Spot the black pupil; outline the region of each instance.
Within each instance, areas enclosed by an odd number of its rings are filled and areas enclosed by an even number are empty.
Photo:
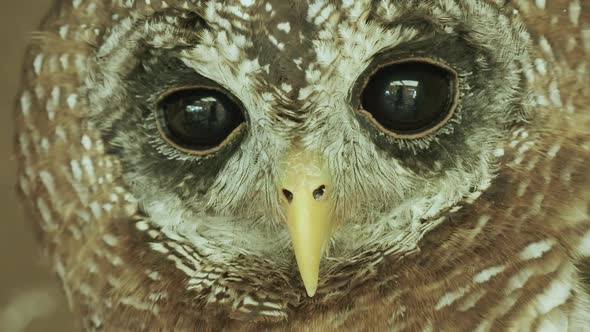
[[[452,85],[452,75],[448,70],[432,64],[421,62],[411,62],[391,65],[383,68],[376,72],[369,80],[363,92],[362,99],[363,109],[370,113],[385,128],[394,132],[409,133],[417,133],[431,128],[445,119],[451,109],[455,91]]]
[[[222,93],[214,90],[202,89],[180,91],[167,96],[160,104],[169,138],[182,147],[191,149],[202,150],[213,148],[221,144],[244,120],[243,114],[238,106],[230,99]]]

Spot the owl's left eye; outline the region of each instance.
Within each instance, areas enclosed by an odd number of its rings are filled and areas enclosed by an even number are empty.
[[[158,127],[164,139],[176,147],[190,153],[205,154],[222,146],[241,128],[245,120],[244,114],[234,99],[219,91],[205,88],[193,88],[174,92],[164,97],[158,104],[160,113]]]
[[[458,91],[458,82],[456,73],[446,66],[428,61],[409,60],[387,65],[377,70],[368,80],[362,92],[362,110],[373,123],[384,132],[398,138],[417,138],[425,135],[441,127],[452,115],[456,106]]]

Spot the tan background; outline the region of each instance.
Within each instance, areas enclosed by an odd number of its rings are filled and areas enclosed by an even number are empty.
[[[53,0],[0,0],[0,180],[0,332],[37,331],[75,331],[58,281],[39,255],[39,250],[32,236],[31,225],[25,221],[16,194],[15,175],[16,167],[13,155],[13,139],[14,131],[12,117],[19,81],[23,52],[31,33],[37,26]]]

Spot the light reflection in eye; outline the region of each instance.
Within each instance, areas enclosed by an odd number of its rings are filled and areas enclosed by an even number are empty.
[[[218,101],[218,100],[212,97],[206,97],[194,101],[192,105],[187,105],[184,113],[185,123],[185,130],[191,130],[195,123],[200,123],[201,125],[208,126],[214,125],[218,120],[225,120],[223,112],[224,110],[222,105]]]
[[[406,108],[411,107],[415,107],[416,99],[418,92],[420,82],[415,80],[401,80],[399,81],[394,81],[390,82],[388,87],[385,90],[385,95],[389,105],[396,107],[400,109],[402,105],[399,104],[403,101]]]

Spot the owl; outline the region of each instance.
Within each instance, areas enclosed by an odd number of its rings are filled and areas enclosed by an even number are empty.
[[[58,0],[44,20],[27,53],[15,119],[20,191],[48,262],[59,277],[70,306],[83,329],[91,331],[209,331],[232,330],[327,331],[590,331],[590,294],[584,270],[590,251],[590,3],[584,0],[311,0],[307,1],[255,0]]]

